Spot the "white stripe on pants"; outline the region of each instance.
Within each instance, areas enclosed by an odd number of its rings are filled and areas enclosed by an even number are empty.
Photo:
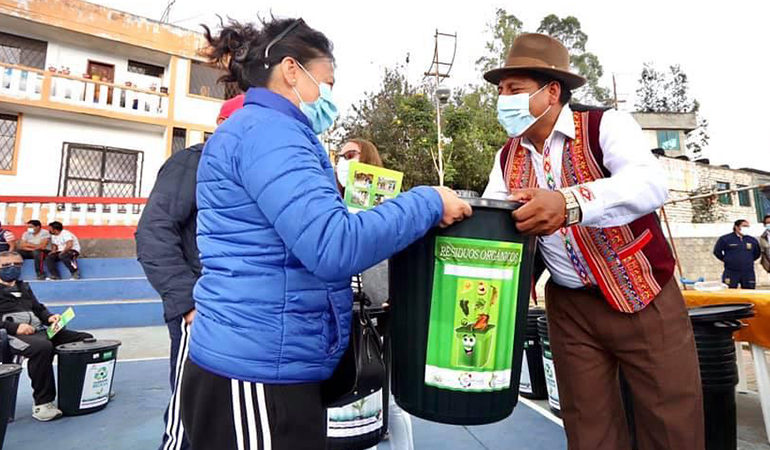
[[[182,317],[181,324],[181,329],[182,335],[180,341],[180,347],[177,355],[176,368],[175,383],[169,405],[167,422],[165,432],[165,444],[162,450],[180,450],[183,442],[184,432],[184,427],[182,421],[180,406],[181,395],[180,392],[184,369],[184,364],[188,355],[189,331],[189,326]]]
[[[235,427],[237,450],[271,450],[272,446],[264,387],[261,383],[247,382],[231,379],[231,390],[233,414],[233,419]],[[242,413],[242,409],[246,410],[245,419]],[[244,395],[239,394],[242,388]]]

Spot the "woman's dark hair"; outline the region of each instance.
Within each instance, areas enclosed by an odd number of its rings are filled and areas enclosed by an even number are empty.
[[[286,57],[292,57],[305,67],[310,60],[321,57],[333,59],[333,46],[324,34],[310,27],[301,19],[279,19],[271,18],[271,20],[260,19],[261,28],[252,23],[241,23],[231,18],[226,25],[221,21],[219,33],[214,36],[206,25],[202,25],[205,37],[209,45],[202,53],[212,63],[226,69],[228,73],[219,80],[226,82],[236,82],[241,90],[245,91],[251,87],[263,87],[267,85],[272,69]]]

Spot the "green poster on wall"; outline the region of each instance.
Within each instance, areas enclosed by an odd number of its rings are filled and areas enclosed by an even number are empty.
[[[431,303],[425,378],[426,385],[451,390],[473,392],[492,392],[510,388],[512,365],[520,262],[523,249],[522,244],[475,239],[447,237],[436,237],[435,264]]]

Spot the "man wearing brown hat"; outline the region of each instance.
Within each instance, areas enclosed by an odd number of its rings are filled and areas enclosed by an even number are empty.
[[[505,198],[525,204],[513,213],[519,231],[538,236],[538,258],[550,272],[550,279],[546,287],[547,314],[561,407],[570,450],[630,449],[629,432],[619,389],[618,373],[621,369],[631,388],[638,449],[704,449],[704,437],[701,384],[692,329],[678,285],[673,277],[674,260],[654,212],[667,198],[665,175],[646,145],[640,128],[630,115],[612,110],[570,107],[571,91],[583,85],[586,80],[570,71],[568,51],[560,42],[543,34],[524,34],[515,39],[505,66],[485,73],[484,79],[499,86],[498,117],[510,138],[497,155],[484,198]]]

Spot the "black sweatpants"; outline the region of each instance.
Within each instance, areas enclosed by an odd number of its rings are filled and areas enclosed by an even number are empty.
[[[28,358],[28,370],[33,390],[34,405],[40,405],[51,402],[55,399],[56,393],[54,374],[52,366],[55,347],[59,345],[79,341],[93,336],[91,334],[69,330],[65,328],[59,331],[50,341],[45,331],[40,331],[32,335],[16,335],[15,337],[30,345],[26,349],[20,352],[13,352]]]
[[[185,323],[184,318],[180,316],[167,322],[171,342],[170,353],[170,384],[172,394],[164,416],[165,427],[161,445],[159,450],[190,450],[190,444],[186,437],[181,414],[181,384],[183,376],[184,362],[187,358],[190,326]]]
[[[268,385],[243,381],[222,377],[205,370],[188,359],[183,372],[181,410],[184,427],[193,450],[317,450],[325,448],[325,410],[322,405],[320,383],[285,385]]]
[[[49,254],[46,258],[46,266],[47,266],[49,275],[53,277],[60,278],[60,274],[58,270],[57,263],[58,261],[62,261],[72,275],[78,269],[77,260],[79,253],[74,250],[68,250],[63,252],[54,252]]]
[[[45,261],[47,256],[49,252],[46,250],[40,250],[28,251],[24,250],[19,252],[24,259],[34,259],[35,272],[37,276],[44,275]]]

